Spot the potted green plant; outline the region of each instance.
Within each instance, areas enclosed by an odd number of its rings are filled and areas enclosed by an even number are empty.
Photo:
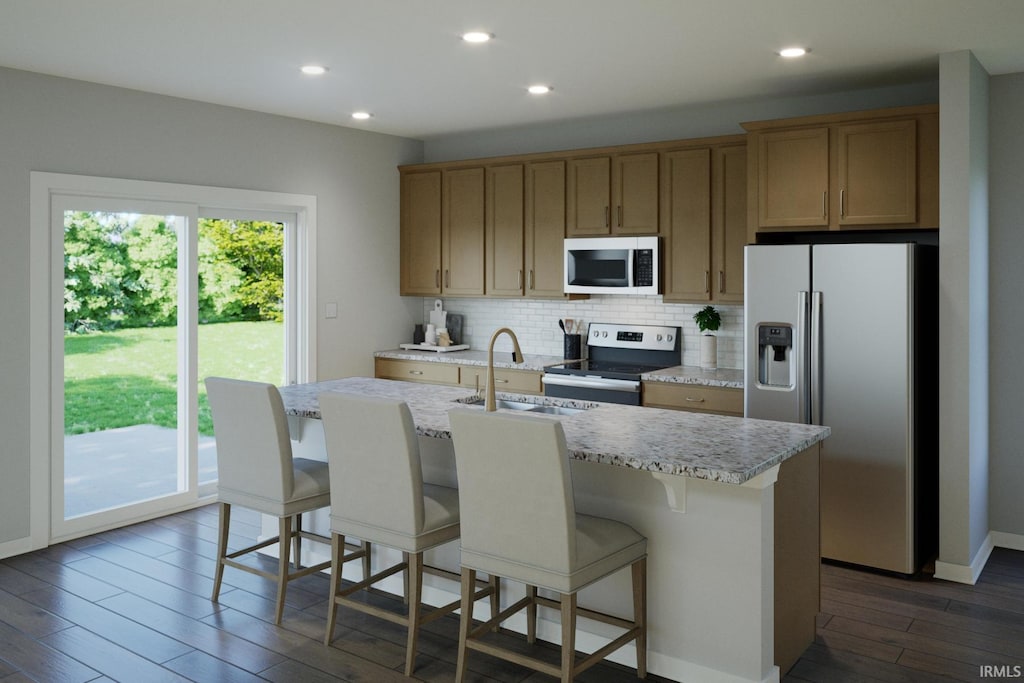
[[[721,323],[721,317],[718,311],[712,306],[708,305],[696,312],[693,316],[694,320],[702,334],[701,341],[700,366],[705,369],[717,369],[717,339],[713,332],[719,330]]]

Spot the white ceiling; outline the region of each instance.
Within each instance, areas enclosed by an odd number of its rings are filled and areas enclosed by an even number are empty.
[[[1,0],[0,5],[0,66],[15,68],[416,138],[428,138],[450,133],[753,97],[804,94],[890,85],[937,77],[939,53],[971,49],[991,75],[1024,71],[1024,0],[162,0]],[[466,45],[458,36],[471,28],[492,32],[497,37],[486,45]],[[798,61],[782,60],[774,51],[793,43],[811,47],[811,54]],[[312,61],[330,66],[328,75],[317,78],[300,75],[299,66]],[[528,96],[524,87],[535,82],[551,83],[556,90],[544,97]],[[358,108],[374,112],[371,121],[354,123],[349,114]]]

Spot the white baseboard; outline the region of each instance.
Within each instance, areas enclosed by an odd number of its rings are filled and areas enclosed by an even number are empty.
[[[969,565],[964,565],[949,563],[937,560],[935,564],[935,578],[966,584],[975,585],[994,547],[993,532],[989,532],[975,556]]]
[[[997,531],[993,531],[989,533],[995,547],[1005,548],[1013,550],[1024,551],[1024,535]]]

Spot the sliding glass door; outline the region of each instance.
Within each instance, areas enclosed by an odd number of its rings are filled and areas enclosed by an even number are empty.
[[[51,469],[51,539],[69,538],[183,509],[216,492],[216,451],[203,380],[212,374],[281,384],[296,381],[299,367],[294,284],[295,216],[286,213],[203,209],[199,205],[93,197],[53,196],[51,215],[55,234],[63,235],[60,302],[55,295],[54,326],[61,325],[63,343],[53,356],[53,396],[54,434]]]

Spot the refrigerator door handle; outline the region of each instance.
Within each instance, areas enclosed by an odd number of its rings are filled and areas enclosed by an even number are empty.
[[[808,302],[810,294],[806,291],[799,291],[798,295],[796,325],[794,340],[795,347],[793,356],[797,363],[797,375],[796,379],[798,408],[799,412],[797,419],[801,423],[810,423],[808,387],[807,342],[809,307]]]
[[[811,292],[810,326],[810,424],[822,425],[822,293],[818,291]]]

